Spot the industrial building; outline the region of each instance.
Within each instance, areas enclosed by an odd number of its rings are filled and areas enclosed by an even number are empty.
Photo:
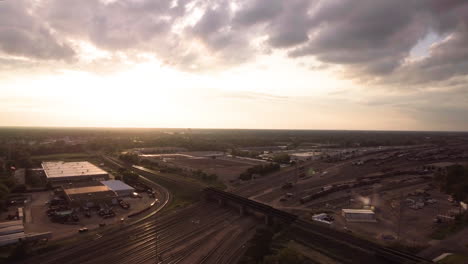
[[[111,190],[115,192],[117,196],[121,197],[130,196],[135,190],[134,188],[128,185],[121,181],[117,180],[110,180],[106,181],[101,181],[101,183],[108,187]]]
[[[134,188],[126,184],[121,181],[115,180],[111,180],[107,181],[76,182],[67,184],[63,184],[61,187],[63,191],[68,202],[73,206],[83,206],[92,207],[92,206],[100,203],[105,202],[117,203],[117,198],[120,197],[130,196],[135,190]]]
[[[19,220],[8,221],[0,222],[0,246],[6,246],[4,245],[14,244],[22,240],[30,241],[34,240],[43,239],[50,239],[52,236],[50,232],[42,233],[25,233],[25,230],[23,220],[23,208],[19,208],[17,213]]]
[[[377,222],[374,211],[367,209],[342,209],[342,214],[344,218],[345,218],[347,222]]]
[[[109,179],[108,173],[87,161],[79,162],[65,162],[62,161],[58,162],[43,162],[42,167],[45,173],[47,180],[52,183],[59,183],[75,181],[100,181]]]
[[[84,206],[91,207],[97,204],[104,202],[116,202],[117,195],[114,191],[110,190],[107,186],[103,185],[95,186],[64,189],[65,196],[69,203],[73,206]]]

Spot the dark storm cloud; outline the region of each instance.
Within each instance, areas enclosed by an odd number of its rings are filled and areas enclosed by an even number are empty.
[[[308,33],[310,40],[305,44],[290,49],[290,57],[312,56],[325,63],[344,65],[350,74],[355,73],[358,77],[378,78],[382,83],[417,84],[425,84],[450,80],[451,78],[468,74],[468,52],[467,48],[468,44],[468,3],[464,1],[447,1],[397,0],[393,1],[377,0],[347,0],[342,1],[322,1],[312,13],[309,23],[310,27]],[[432,47],[426,58],[416,61],[408,61],[411,49],[431,31],[436,33],[440,36],[448,35],[449,39]]]
[[[296,57],[311,55],[324,62],[336,64],[352,65],[356,68],[376,74],[384,74],[390,72],[400,65],[402,61],[420,38],[424,37],[428,30],[426,25],[428,18],[424,11],[423,1],[417,0],[397,0],[393,1],[379,0],[356,0],[354,1],[323,1],[313,12],[310,24],[310,31],[311,39],[306,44],[292,50],[289,55]]]
[[[11,55],[36,58],[36,59],[59,60],[70,60],[75,54],[74,50],[68,45],[55,38],[50,29],[46,26],[44,22],[28,14],[29,2],[19,0],[17,1],[4,1],[0,2],[0,51]]]
[[[233,23],[245,26],[250,26],[262,22],[266,22],[272,19],[277,16],[282,12],[283,8],[283,1],[279,0],[257,0],[253,1],[246,1],[241,4],[241,8],[239,12],[237,12]]]
[[[444,34],[447,36],[445,40],[432,47],[427,57],[421,60],[405,65],[399,69],[394,76],[390,76],[389,81],[396,81],[402,83],[406,82],[412,84],[423,84],[431,82],[437,82],[442,85],[449,85],[453,78],[462,77],[468,75],[468,3],[461,4],[456,1],[448,1],[453,5],[441,5],[434,9],[436,16],[434,29],[438,30],[439,34]]]
[[[272,20],[267,29],[269,36],[269,43],[274,47],[280,48],[283,47],[289,47],[303,43],[309,39],[308,32],[310,25],[310,19],[308,13],[310,7],[313,1],[305,0],[291,0],[284,4],[285,7],[281,15]]]

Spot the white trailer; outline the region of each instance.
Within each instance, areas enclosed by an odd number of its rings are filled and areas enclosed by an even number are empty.
[[[377,222],[374,211],[367,209],[342,209],[342,214],[344,218],[345,218],[347,222]]]

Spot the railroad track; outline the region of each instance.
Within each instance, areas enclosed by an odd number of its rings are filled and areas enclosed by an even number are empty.
[[[231,235],[226,238],[228,238],[227,242],[222,244],[218,249],[216,253],[212,254],[211,258],[212,262],[211,263],[217,264],[223,263],[227,264],[232,263],[236,263],[243,254],[240,252],[246,249],[243,246],[239,247],[240,241],[243,244],[248,241],[242,236],[256,228],[256,225],[251,225],[248,230],[244,231],[245,230],[236,230],[234,236]],[[236,250],[232,251],[234,247]],[[205,263],[209,263],[211,262],[207,262]]]
[[[53,254],[49,254],[35,258],[34,262],[30,263],[63,263],[64,260],[67,263],[79,263],[95,258],[96,248],[98,248],[100,252],[105,252],[129,241],[133,241],[136,238],[146,233],[150,230],[174,223],[181,218],[187,217],[199,210],[200,205],[197,205],[178,213],[180,214],[169,215],[161,219],[161,223],[154,222],[155,218],[146,218],[135,223],[137,224],[125,226],[118,230],[112,229],[106,232],[100,234],[102,238],[92,241],[87,241],[80,244],[65,248]],[[39,260],[41,262],[35,262]]]
[[[211,217],[213,219],[201,226],[198,226],[194,229],[189,227],[183,228],[177,228],[160,233],[154,233],[148,236],[145,240],[141,240],[138,244],[133,245],[133,249],[127,252],[127,257],[120,259],[115,259],[120,263],[143,263],[146,261],[151,260],[156,258],[156,248],[158,255],[165,259],[168,254],[173,251],[173,249],[186,243],[197,237],[203,237],[203,233],[214,230],[220,223],[224,222],[227,216],[232,217],[232,212],[226,211]],[[104,263],[101,261],[97,261],[89,263]]]
[[[339,251],[342,256],[346,255],[349,257],[342,260],[351,263],[360,263],[354,261],[353,258],[359,256],[358,260],[367,257],[374,258],[374,263],[380,263],[378,261],[383,259],[393,261],[396,263],[432,263],[429,261],[421,257],[385,247],[367,240],[356,237],[346,233],[301,220],[295,220],[294,226],[299,229],[295,234],[297,239],[304,244],[311,244],[314,246],[320,245],[321,249],[328,247],[322,247],[328,243],[334,250]],[[330,253],[324,252],[326,254]]]
[[[148,213],[132,221],[122,225],[118,228],[107,229],[99,233],[97,238],[93,237],[91,241],[85,241],[87,242],[80,241],[63,248],[59,251],[55,251],[52,253],[48,253],[40,256],[36,256],[34,260],[27,260],[21,263],[61,263],[62,258],[74,259],[76,257],[83,257],[83,251],[89,250],[93,251],[91,247],[98,245],[104,247],[108,246],[109,241],[119,240],[125,238],[127,232],[130,233],[146,232],[144,231],[151,226],[151,218],[153,217],[169,203],[171,196],[167,189],[142,176],[141,180],[154,187],[159,194],[162,194],[152,203],[155,207],[154,210],[148,210]],[[110,162],[116,167],[123,167],[123,165],[117,162],[110,160],[107,161]],[[157,199],[159,204],[155,204]]]

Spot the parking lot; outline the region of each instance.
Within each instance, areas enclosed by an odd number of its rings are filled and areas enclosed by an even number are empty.
[[[52,239],[58,239],[70,236],[76,234],[80,228],[87,227],[89,230],[97,228],[101,225],[119,224],[122,218],[126,221],[128,221],[128,215],[139,211],[149,206],[155,200],[146,193],[141,193],[141,198],[136,198],[126,197],[121,199],[130,205],[130,209],[124,209],[118,204],[114,205],[108,204],[109,206],[115,214],[115,216],[107,218],[100,216],[97,209],[89,209],[90,217],[86,216],[85,210],[77,210],[76,214],[80,220],[76,222],[58,223],[52,222],[50,217],[46,214],[49,207],[47,203],[53,196],[53,192],[39,192],[31,194],[31,201],[26,204],[25,209],[26,213],[25,226],[25,232],[52,232],[53,236]]]

